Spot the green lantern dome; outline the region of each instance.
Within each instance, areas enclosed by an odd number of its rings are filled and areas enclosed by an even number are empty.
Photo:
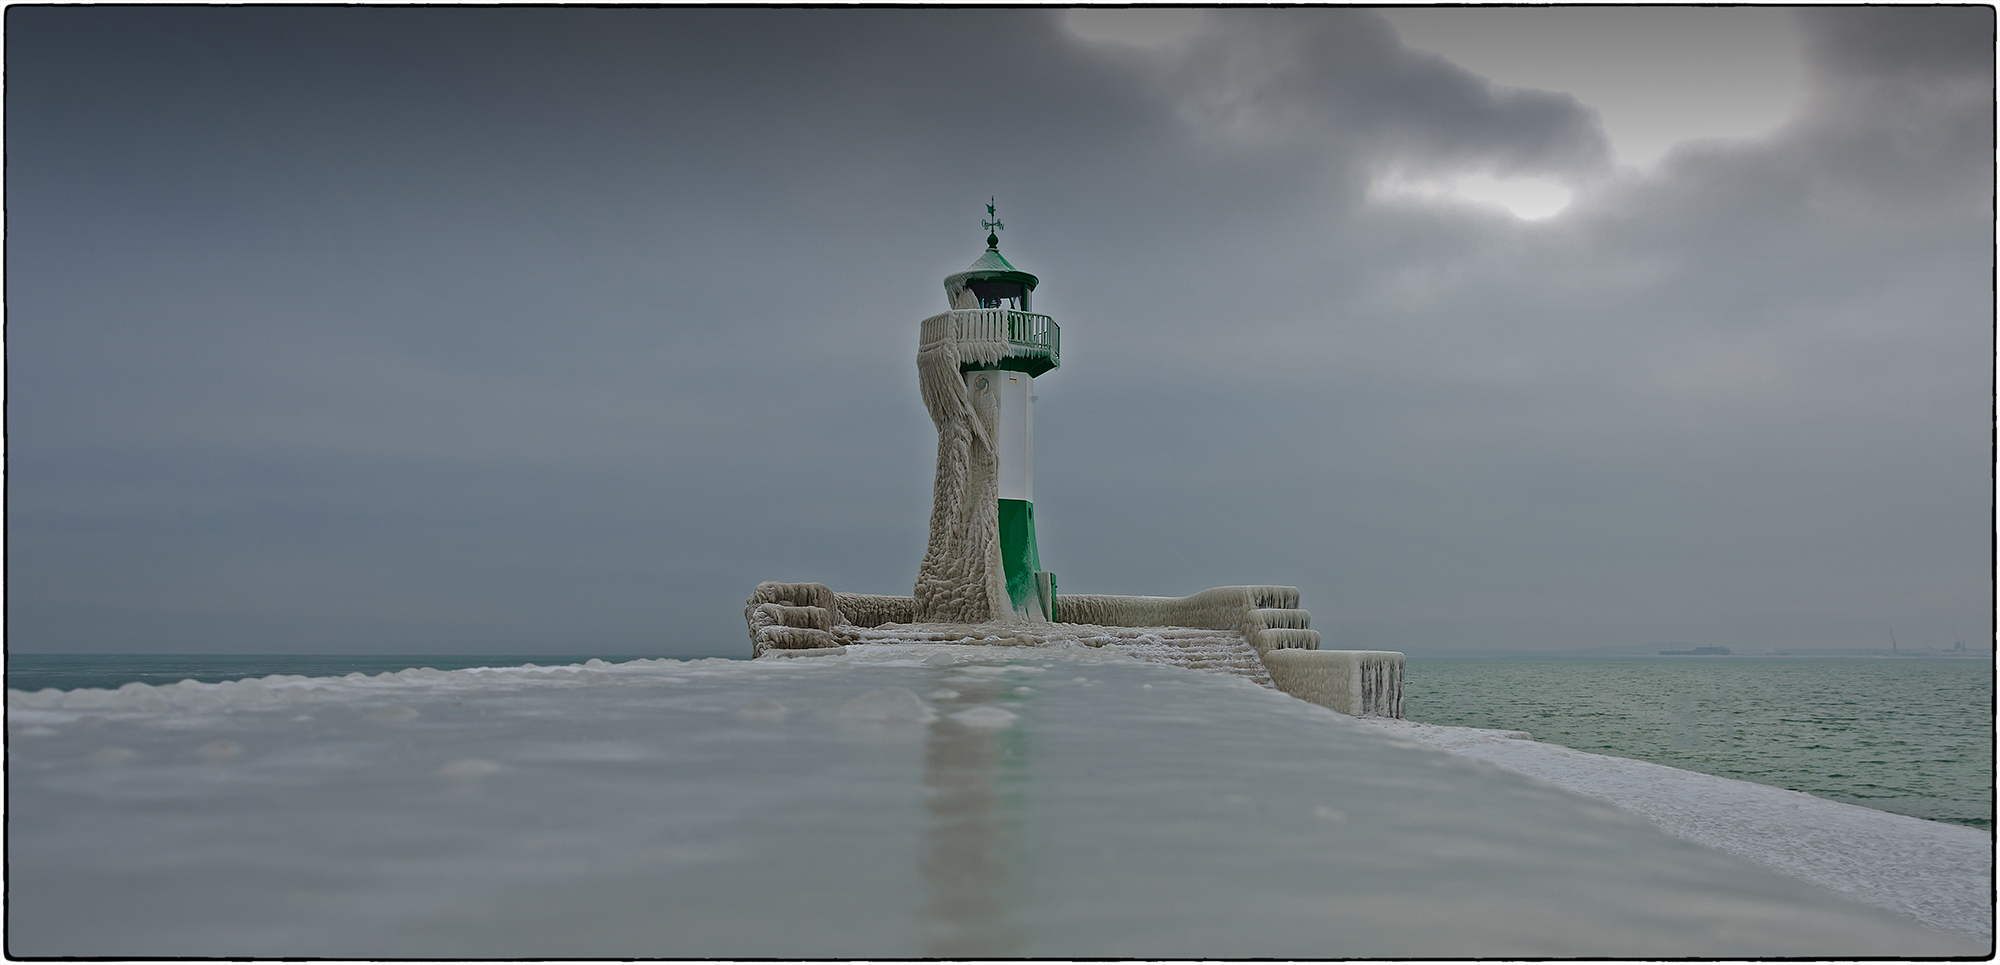
[[[997,250],[997,246],[992,246],[963,271],[947,276],[944,282],[947,288],[973,288],[976,292],[979,286],[997,283],[1023,286],[1028,290],[1034,289],[1039,283],[1037,276],[1017,269]]]
[[[994,243],[965,270],[946,277],[943,282],[948,294],[961,290],[969,290],[978,299],[980,307],[1001,307],[1010,299],[1016,299],[1021,310],[1029,310],[1029,293],[1039,284],[1036,275],[1018,270],[1001,255]],[[989,241],[995,240],[989,234]]]
[[[947,276],[943,282],[952,308],[1010,308],[1021,311],[1030,311],[1030,294],[1038,283],[1038,278],[1032,274],[1018,270],[999,253],[997,232],[1005,227],[998,219],[995,203],[990,198],[987,209],[990,220],[980,222],[988,231],[986,251],[963,271]]]

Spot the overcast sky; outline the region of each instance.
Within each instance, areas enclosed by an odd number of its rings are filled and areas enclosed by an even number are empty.
[[[946,307],[940,280],[981,253],[983,203],[998,196],[1004,254],[1043,280],[1034,303],[1063,326],[1063,367],[1037,381],[1036,496],[1041,557],[1064,591],[1175,595],[1241,582],[1297,585],[1329,647],[1441,652],[1695,644],[1737,648],[1991,645],[1994,13],[1987,8],[1180,11],[12,7],[6,12],[8,643],[14,651],[747,654],[741,602],[761,579],[821,581],[841,590],[908,594],[924,547],[936,437],[916,389],[917,322]]]

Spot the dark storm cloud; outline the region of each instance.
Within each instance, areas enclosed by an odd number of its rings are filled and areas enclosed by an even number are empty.
[[[844,589],[906,593],[923,543],[934,439],[913,379],[915,322],[943,306],[939,279],[977,254],[979,202],[1000,195],[1008,256],[1045,279],[1036,301],[1064,324],[1065,366],[1038,385],[1037,498],[1045,559],[1074,591],[1181,593],[1235,581],[1297,583],[1335,646],[1465,647],[1705,641],[1873,643],[1876,623],[1975,637],[1985,605],[1982,531],[1990,221],[1990,54],[1965,53],[1963,11],[1834,11],[1808,21],[1818,95],[1809,113],[1766,143],[1688,147],[1652,175],[1614,174],[1593,114],[1567,94],[1498,88],[1436,57],[1404,49],[1380,18],[1355,10],[1226,10],[1183,48],[1143,49],[1072,38],[1052,10],[14,8],[8,11],[10,610],[17,649],[737,651],[739,601],[758,579],[819,579]],[[1371,178],[1393,171],[1543,174],[1590,186],[1558,221],[1528,226],[1496,213],[1364,200]]]
[[[1591,171],[1608,164],[1608,147],[1592,113],[1564,93],[1496,87],[1437,56],[1403,49],[1386,23],[1367,12],[1320,10],[1233,10],[1211,13],[1216,28],[1199,37],[1167,91],[1210,133],[1240,138],[1251,131],[1310,142],[1317,163],[1326,164],[1347,155],[1371,161],[1400,160],[1428,167],[1464,163],[1505,172]]]
[[[1911,79],[1956,75],[1990,81],[1992,74],[1993,11],[1988,7],[1965,6],[1930,9],[1914,15],[1888,7],[1827,8],[1808,11],[1803,22],[1812,60],[1830,74],[1849,77],[1903,77]]]
[[[1932,637],[1981,634],[1987,625],[1985,396],[1990,392],[1990,71],[1963,97],[1920,83],[1858,101],[1838,63],[1821,62],[1815,110],[1766,143],[1690,146],[1658,172],[1590,191],[1563,220],[1524,233],[1406,217],[1357,219],[1344,258],[1396,253],[1330,290],[1327,315],[1344,319],[1322,352],[1287,353],[1301,368],[1345,357],[1318,380],[1328,388],[1267,409],[1330,413],[1360,406],[1379,410],[1321,436],[1334,444],[1323,479],[1334,533],[1369,542],[1329,551],[1335,612],[1359,636],[1417,648],[1445,640],[1678,639],[1876,642],[1893,626],[1923,626]],[[1289,565],[1305,569],[1314,557],[1302,548]]]

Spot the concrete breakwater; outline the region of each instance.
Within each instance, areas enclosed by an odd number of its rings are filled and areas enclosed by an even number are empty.
[[[1319,633],[1309,627],[1310,613],[1298,607],[1298,589],[1279,586],[1217,587],[1184,597],[1064,595],[1057,606],[1058,622],[918,623],[914,597],[837,593],[821,583],[760,583],[746,602],[745,614],[755,658],[838,652],[850,644],[911,642],[1027,646],[1072,645],[1106,647],[1146,660],[1238,675],[1299,698],[1352,716],[1403,717],[1403,655],[1393,651],[1321,651]]]

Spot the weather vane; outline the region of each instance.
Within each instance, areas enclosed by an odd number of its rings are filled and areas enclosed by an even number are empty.
[[[986,207],[988,215],[991,220],[981,220],[981,226],[990,232],[987,240],[989,248],[997,248],[997,230],[1004,230],[1004,225],[997,217],[995,198],[990,197]]]

